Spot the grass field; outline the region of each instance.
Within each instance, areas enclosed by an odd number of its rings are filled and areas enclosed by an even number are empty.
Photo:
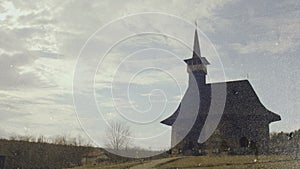
[[[99,169],[97,168],[106,169],[121,169],[134,167],[137,168],[148,168],[171,169],[192,169],[196,168],[209,169],[265,169],[300,169],[300,160],[294,160],[289,156],[259,156],[258,161],[254,163],[254,156],[216,156],[212,157],[206,156],[202,156],[198,157],[181,157],[177,159],[168,160],[166,159],[155,160],[155,166],[153,166],[153,161],[144,161],[142,165],[140,161],[134,161],[117,164],[110,165],[106,164],[100,164],[96,166],[88,166],[75,168],[78,169]]]
[[[125,169],[135,166],[139,165],[142,163],[139,161],[130,161],[132,162],[128,162],[116,164],[110,164],[102,163],[101,165],[101,163],[95,166],[86,166],[72,168],[75,169]]]
[[[254,162],[254,157],[252,156],[222,156],[218,157],[190,157],[182,158],[173,162],[164,164],[156,167],[164,169],[178,168],[193,169],[193,168],[214,169],[255,169],[257,168],[262,169],[293,169],[291,168],[299,169],[300,167],[300,161],[298,160],[293,160],[288,156],[260,156],[257,162]]]

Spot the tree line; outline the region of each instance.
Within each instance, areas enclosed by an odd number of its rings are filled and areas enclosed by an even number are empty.
[[[14,136],[7,139],[0,139],[0,156],[5,159],[5,168],[17,168],[22,169],[39,168],[46,169],[63,168],[77,166],[81,165],[82,156],[87,153],[93,151],[95,151],[100,148],[93,147],[86,141],[81,137],[72,138],[72,137],[63,136],[47,137],[41,136],[37,137],[29,136]]]
[[[274,154],[291,155],[295,155],[297,156],[299,151],[300,137],[300,129],[292,132],[281,132],[275,133],[275,132],[270,134],[270,141],[269,150],[270,154]]]
[[[85,139],[81,136],[80,135],[76,137],[72,137],[65,135],[59,135],[48,137],[42,135],[38,136],[26,135],[14,135],[16,136],[11,136],[6,140],[15,141],[23,141],[39,143],[46,143],[60,145],[64,145],[83,146],[92,146],[91,142]]]

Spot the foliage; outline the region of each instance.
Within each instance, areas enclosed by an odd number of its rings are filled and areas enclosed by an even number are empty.
[[[0,154],[6,157],[5,164],[5,168],[60,168],[64,167],[77,166],[81,165],[82,155],[95,149],[95,148],[87,146],[79,146],[79,143],[73,139],[70,139],[64,136],[57,137],[59,136],[53,137],[56,139],[48,139],[44,136],[40,136],[36,138],[31,136],[15,136],[10,138],[10,140],[6,139],[0,139]]]
[[[288,133],[283,132],[277,133],[271,133],[270,138],[270,154],[283,154],[288,155],[286,154],[293,155],[297,154],[299,150],[300,138],[300,130],[296,130],[296,131]],[[290,137],[291,136],[293,137]]]

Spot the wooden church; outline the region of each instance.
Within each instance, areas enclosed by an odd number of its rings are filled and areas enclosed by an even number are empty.
[[[282,120],[280,116],[266,109],[259,99],[248,80],[244,80],[216,83],[206,83],[207,66],[209,63],[205,58],[201,56],[197,30],[195,30],[194,41],[193,54],[192,58],[184,60],[187,64],[187,68],[189,76],[189,85],[185,94],[180,104],[175,112],[169,117],[161,122],[161,123],[172,127],[171,140],[172,152],[187,155],[198,155],[210,153],[218,153],[225,152],[235,154],[246,154],[253,153],[252,147],[254,146],[258,154],[267,154],[269,143],[269,124],[273,122]],[[221,114],[217,126],[210,136],[205,142],[199,143],[199,138],[202,130],[211,108],[212,102],[212,89],[220,85],[225,85],[225,100],[222,109],[223,112],[211,112],[217,114]],[[191,127],[187,128],[188,123]],[[182,120],[178,120],[180,116]]]

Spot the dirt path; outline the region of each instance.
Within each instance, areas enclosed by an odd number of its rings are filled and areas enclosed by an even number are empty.
[[[162,164],[167,163],[171,161],[177,160],[178,159],[183,157],[170,157],[172,158],[167,158],[155,160],[153,160],[149,162],[147,162],[143,164],[137,165],[133,167],[129,168],[132,169],[152,169],[157,167],[155,166]]]

